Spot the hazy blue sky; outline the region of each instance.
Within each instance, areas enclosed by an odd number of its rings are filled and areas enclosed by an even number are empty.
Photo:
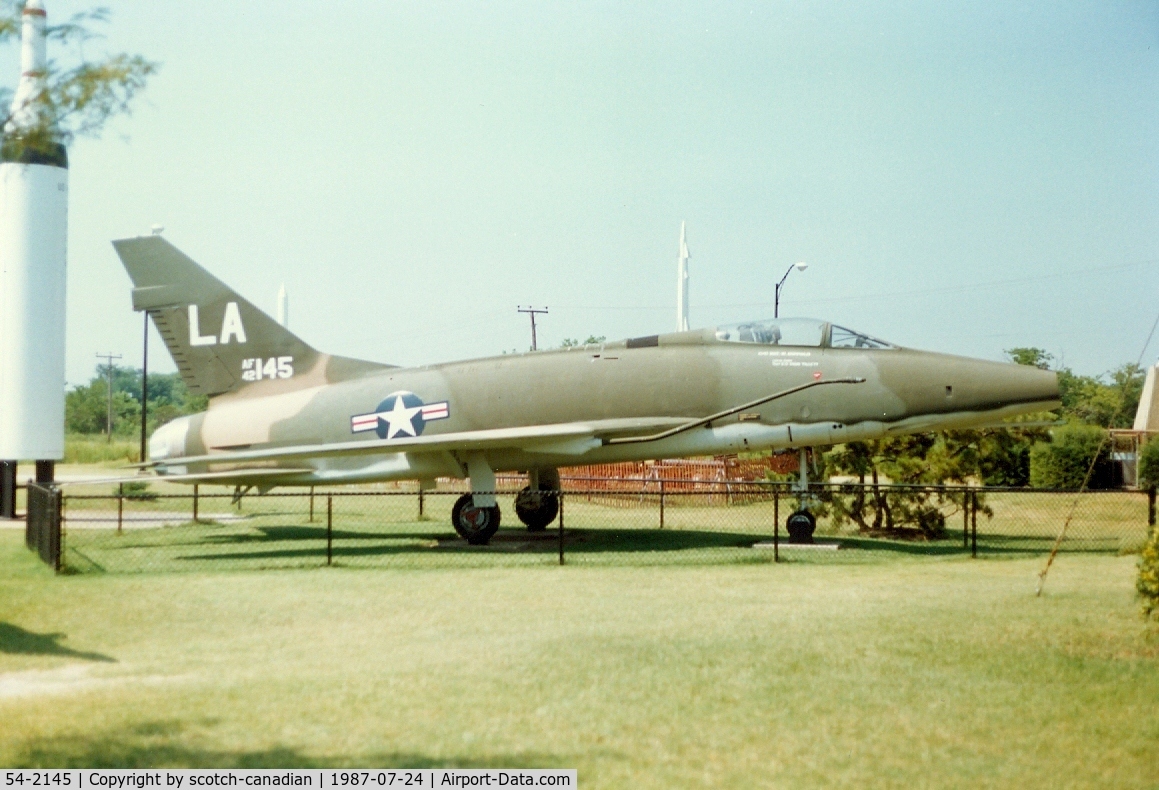
[[[1096,373],[1135,359],[1159,308],[1159,6],[1152,2],[672,3],[198,2],[114,2],[107,48],[142,53],[164,64],[132,119],[72,148],[68,376],[74,384],[91,376],[95,351],[118,351],[140,364],[140,318],[130,310],[128,281],[108,241],[164,224],[170,241],[271,313],[279,282],[290,291],[292,329],[320,350],[402,364],[443,361],[527,348],[530,331],[517,303],[551,306],[540,324],[541,346],[591,334],[618,338],[674,329],[678,230],[688,222],[693,327],[772,315],[773,284],[794,260],[811,264],[788,280],[781,314],[823,317],[905,345],[991,358],[1016,345],[1041,345],[1081,372]],[[51,21],[86,5],[47,0]],[[174,369],[154,334],[154,369]]]

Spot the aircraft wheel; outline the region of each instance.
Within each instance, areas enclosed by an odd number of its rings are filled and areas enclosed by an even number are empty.
[[[553,490],[533,490],[527,485],[516,495],[514,504],[517,516],[527,527],[530,532],[543,531],[558,515],[559,507],[558,498]]]
[[[790,543],[813,544],[813,536],[816,526],[816,520],[812,513],[806,510],[797,510],[789,516],[786,523]]]
[[[452,524],[457,533],[471,545],[486,545],[496,532],[500,523],[500,510],[498,505],[491,507],[476,507],[473,502],[472,494],[468,493],[458,498],[453,507],[452,514]]]

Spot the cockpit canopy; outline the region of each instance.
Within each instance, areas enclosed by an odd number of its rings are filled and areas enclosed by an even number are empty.
[[[874,349],[890,349],[896,346],[861,333],[820,320],[803,318],[788,318],[745,322],[717,327],[716,338],[720,341],[769,345]]]

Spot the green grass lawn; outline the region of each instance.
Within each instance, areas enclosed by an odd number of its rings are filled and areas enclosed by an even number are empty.
[[[525,567],[433,570],[329,569],[54,577],[25,550],[17,530],[0,530],[0,764],[11,766],[576,766],[583,787],[1157,787],[1159,770],[1159,637],[1140,622],[1132,593],[1136,558],[1070,554],[1059,559],[1042,599],[1032,596],[1041,558],[994,561],[955,557],[855,564]]]

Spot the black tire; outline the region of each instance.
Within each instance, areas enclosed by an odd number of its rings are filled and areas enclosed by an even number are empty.
[[[451,520],[454,528],[459,535],[471,545],[486,545],[499,528],[500,520],[500,510],[498,505],[480,508],[473,506],[473,494],[467,493],[457,499],[453,507]]]
[[[521,522],[525,524],[530,532],[543,531],[558,515],[559,508],[558,497],[554,491],[541,489],[534,491],[527,485],[516,495],[514,504],[516,513]]]
[[[786,528],[789,534],[789,542],[797,544],[813,544],[813,536],[816,526],[816,520],[812,513],[806,510],[798,510],[791,514],[786,521]]]

